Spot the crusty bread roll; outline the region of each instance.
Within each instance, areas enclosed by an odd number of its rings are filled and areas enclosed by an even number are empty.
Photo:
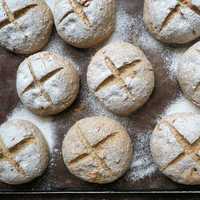
[[[41,175],[47,167],[49,159],[49,155],[48,146],[41,132],[35,125],[28,121],[22,120],[13,120],[5,122],[0,128],[0,181],[9,184],[21,184],[26,183]]]
[[[84,180],[89,182],[102,184],[107,183],[113,182],[124,174],[129,167],[132,157],[132,147],[130,138],[128,134],[124,128],[117,122],[108,118],[104,117],[93,117],[89,118],[86,118],[79,121],[69,130],[63,142],[62,151],[63,158],[66,165],[72,174]]]
[[[116,17],[115,8],[115,0],[58,0],[55,2],[54,17],[55,23],[57,31],[61,38],[69,44],[79,48],[89,48],[97,45],[102,42],[110,36],[114,29],[115,25],[115,15]]]
[[[144,5],[144,21],[149,31],[159,40],[166,43],[175,44],[184,44],[192,41],[196,39],[200,36],[200,0],[190,1],[192,0],[145,0]]]
[[[179,84],[185,96],[191,101],[195,104],[200,107],[200,61],[200,42],[197,42],[197,43],[187,50],[180,60],[178,68],[177,79],[178,77]]]
[[[119,115],[125,116],[130,114],[135,111],[142,106],[149,98],[154,88],[154,74],[153,69],[150,63],[147,59],[144,54],[140,49],[136,47],[131,44],[122,42],[116,42],[108,45],[96,53],[96,54],[92,59],[90,64],[88,68],[87,76],[87,80],[89,88],[100,101],[105,105],[107,109]]]
[[[48,41],[50,37],[52,31],[53,23],[53,18],[50,10],[46,4],[43,0],[1,0],[0,3],[0,45],[5,48],[16,53],[23,54],[30,54],[38,51],[43,48]]]
[[[191,113],[179,113],[181,114],[176,114],[165,117],[159,122],[154,131],[151,138],[151,149],[154,160],[158,165],[161,171],[170,178],[174,181],[182,184],[191,185],[195,185],[200,184],[200,115]]]
[[[72,104],[77,96],[79,89],[79,77],[77,72],[71,63],[60,56],[53,53],[47,52],[40,52],[29,57],[22,62],[19,67],[17,73],[17,91],[19,96],[21,100],[25,106],[36,114],[44,116],[53,115],[61,112]]]

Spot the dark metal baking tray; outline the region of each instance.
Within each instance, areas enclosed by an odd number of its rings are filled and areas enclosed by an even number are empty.
[[[172,79],[162,55],[162,48],[160,52],[149,45],[143,45],[149,41],[145,41],[145,35],[142,40],[142,35],[148,34],[144,27],[142,20],[143,8],[143,0],[117,0],[117,25],[116,30],[112,38],[108,42],[115,40],[123,40],[134,44],[141,47],[151,62],[155,70],[156,80],[156,86],[153,94],[148,102],[145,106],[129,117],[125,118],[115,116],[105,110],[102,106],[88,91],[86,80],[86,72],[91,56],[100,48],[105,45],[105,43],[95,48],[84,50],[74,48],[64,43],[58,36],[54,29],[50,42],[44,50],[49,50],[71,58],[78,67],[81,78],[81,88],[79,96],[71,108],[54,117],[54,122],[56,126],[55,134],[57,134],[56,147],[59,151],[54,151],[52,155],[54,164],[50,164],[43,176],[38,178],[30,183],[18,186],[11,186],[4,184],[0,184],[0,193],[7,194],[26,193],[24,194],[68,193],[102,193],[106,194],[121,193],[164,193],[168,192],[177,193],[200,192],[200,187],[196,186],[185,186],[174,183],[164,176],[157,170],[151,174],[135,181],[128,178],[130,171],[123,177],[112,184],[102,185],[90,184],[82,181],[71,175],[67,170],[63,163],[60,151],[62,140],[68,129],[78,120],[85,117],[97,115],[106,115],[120,121],[127,129],[133,142],[140,142],[140,134],[145,135],[147,131],[152,131],[158,118],[170,102],[175,99],[180,91],[176,80]],[[15,84],[17,67],[25,57],[13,54],[1,48],[0,51],[0,123],[6,121],[8,115],[17,105],[19,101],[16,91],[16,86]],[[141,152],[149,150],[149,145],[146,141],[141,148]],[[171,47],[164,45],[169,52],[181,47]],[[131,19],[130,23],[126,21]],[[188,45],[183,48],[187,48]]]

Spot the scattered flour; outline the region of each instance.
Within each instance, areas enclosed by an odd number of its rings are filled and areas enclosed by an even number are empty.
[[[34,114],[25,108],[24,107],[23,105],[19,104],[8,116],[8,120],[16,119],[20,119],[27,120],[31,122],[37,126],[42,132],[44,136],[45,137],[50,149],[50,152],[53,152],[54,144],[55,146],[56,137],[54,132],[55,130],[55,128],[51,117],[45,118],[40,117]]]
[[[132,40],[132,35],[133,37],[132,30],[133,30],[132,28],[138,21],[138,19],[137,18],[133,18],[133,16],[128,14],[125,9],[121,8],[122,9],[118,10],[116,16],[117,16],[116,21],[116,29],[114,33],[112,35],[108,42],[108,43],[117,41],[121,41],[130,42],[128,41]]]
[[[131,166],[130,171],[127,176],[128,177],[127,179],[131,181],[137,181],[143,179],[144,177],[151,176],[157,169],[157,168],[153,161],[150,150],[149,142],[151,134],[151,132],[147,133],[141,133],[137,138],[134,145],[134,154],[133,161]]]

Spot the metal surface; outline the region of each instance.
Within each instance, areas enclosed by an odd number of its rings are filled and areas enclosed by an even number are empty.
[[[28,184],[17,186],[11,186],[4,184],[0,184],[0,193],[13,193],[18,192],[18,194],[30,193],[34,194],[39,193],[47,193],[51,192],[55,194],[62,193],[83,193],[81,192],[92,193],[100,192],[105,194],[120,193],[138,193],[142,192],[149,193],[165,193],[168,191],[175,193],[179,192],[184,193],[189,191],[194,192],[200,191],[200,187],[189,186],[185,186],[174,183],[160,173],[158,170],[150,176],[134,181],[128,179],[126,175],[117,181],[111,184],[103,185],[90,184],[82,181],[76,178],[69,173],[64,165],[60,152],[62,140],[68,129],[78,120],[84,117],[96,115],[107,115],[103,110],[96,112],[96,110],[91,108],[90,94],[87,88],[86,79],[86,73],[88,64],[91,57],[103,44],[95,49],[83,50],[76,49],[65,44],[59,39],[55,31],[54,30],[49,47],[56,40],[62,47],[59,53],[62,55],[65,54],[71,57],[74,62],[79,66],[79,72],[81,75],[81,90],[79,96],[70,109],[54,117],[54,121],[56,125],[56,130],[55,134],[57,135],[56,146],[55,148],[60,151],[55,151],[53,155],[54,165],[50,165],[43,176]],[[169,102],[174,99],[179,91],[179,89],[176,81],[171,79],[168,74],[164,62],[159,54],[149,49],[143,49],[145,53],[151,62],[155,70],[156,78],[156,87],[153,94],[147,104],[137,112],[127,118],[114,117],[126,126],[133,142],[139,134],[148,130],[153,130],[157,118],[163,111]],[[6,121],[7,116],[16,106],[19,100],[17,96],[15,85],[16,71],[19,64],[24,58],[24,56],[15,55],[3,49],[0,49],[0,123]],[[143,0],[118,0],[117,2],[118,10],[123,10],[130,15],[135,16],[142,21],[142,16]],[[131,36],[133,35],[138,36],[135,34],[137,26],[130,29],[129,36],[126,37],[126,41],[133,43],[136,39]],[[136,32],[140,35],[140,29]],[[95,104],[100,104],[97,100]],[[110,116],[113,114],[107,114]]]

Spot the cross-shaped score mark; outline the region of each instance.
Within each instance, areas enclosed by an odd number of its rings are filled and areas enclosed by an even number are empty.
[[[9,149],[7,148],[6,147],[0,135],[0,160],[2,160],[2,159],[9,162],[11,166],[13,166],[20,175],[26,176],[26,172],[24,170],[20,165],[13,157],[17,152],[21,151],[27,146],[30,144],[33,144],[35,142],[35,138],[33,137],[26,138],[21,141],[13,147]]]
[[[87,27],[91,27],[91,24],[89,19],[85,13],[83,7],[84,9],[83,5],[84,5],[88,6],[89,4],[88,2],[90,1],[83,1],[86,2],[82,5],[80,4],[75,0],[68,0],[68,1],[70,4],[72,8],[72,10],[68,12],[61,18],[60,23],[70,14],[73,13],[75,13],[80,19]]]
[[[126,83],[121,75],[125,71],[129,69],[130,69],[134,68],[137,64],[141,62],[141,60],[139,59],[133,61],[132,63],[125,65],[120,69],[117,68],[112,61],[107,55],[105,58],[105,62],[108,69],[111,71],[112,75],[110,76],[106,79],[96,88],[95,92],[97,92],[102,88],[103,88],[111,83],[115,80],[117,80],[122,86],[125,90],[129,98],[133,101],[135,101],[135,99],[131,92],[130,92],[128,87]]]
[[[90,143],[84,135],[84,134],[81,129],[79,125],[76,126],[77,130],[77,133],[81,143],[84,145],[87,150],[87,153],[82,154],[79,156],[70,161],[69,160],[69,165],[74,165],[72,164],[77,163],[81,160],[84,159],[89,156],[92,156],[94,160],[98,162],[100,167],[102,167],[104,170],[109,172],[111,174],[109,175],[114,175],[114,173],[110,167],[107,164],[104,159],[101,158],[98,154],[97,149],[107,141],[112,138],[116,136],[118,132],[114,132],[110,134],[103,139],[101,141],[94,145],[91,145]]]
[[[52,104],[53,104],[52,100],[48,93],[43,89],[43,84],[49,79],[55,75],[62,70],[63,70],[63,67],[58,68],[48,73],[43,77],[41,78],[43,79],[38,80],[36,76],[32,67],[31,61],[27,60],[28,67],[33,79],[33,82],[26,88],[25,89],[22,93],[22,95],[31,90],[35,88],[39,88],[40,89],[40,93],[46,100]],[[43,57],[42,59],[41,57],[41,63],[42,61]],[[45,65],[44,61],[43,64],[44,65]]]
[[[200,10],[197,6],[192,4],[191,0],[179,0],[174,8],[173,7],[167,16],[162,23],[160,30],[160,33],[174,18],[175,16],[176,18],[177,14],[179,14],[184,15],[181,12],[181,7],[185,6],[186,7],[190,9],[195,13],[200,16]]]
[[[176,140],[181,146],[184,150],[183,153],[182,153],[177,157],[165,166],[161,168],[161,171],[164,171],[169,167],[175,164],[184,159],[187,155],[191,155],[193,160],[199,163],[200,165],[200,157],[199,153],[200,149],[200,138],[193,144],[191,145],[179,131],[172,125],[167,121],[164,121],[164,122],[170,129],[172,133],[176,139]]]
[[[32,4],[25,7],[19,10],[12,12],[7,4],[5,0],[2,1],[2,6],[4,10],[5,14],[6,12],[7,19],[4,20],[0,22],[0,29],[11,23],[15,23],[18,27],[19,29],[18,23],[17,25],[16,20],[23,16],[31,9],[37,6],[37,4]]]

